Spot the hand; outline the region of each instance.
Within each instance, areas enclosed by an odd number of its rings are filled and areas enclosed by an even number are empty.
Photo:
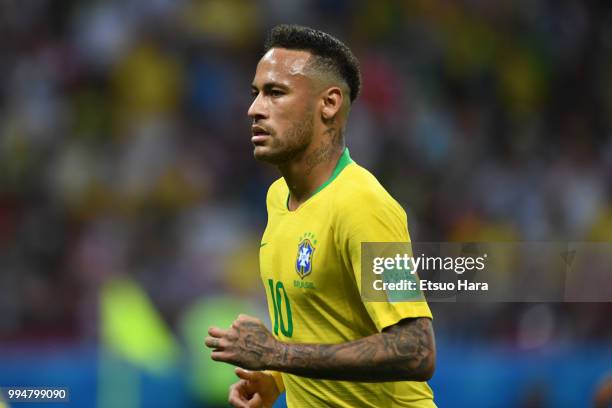
[[[282,343],[275,339],[259,319],[245,315],[239,315],[228,330],[212,327],[208,331],[209,335],[205,341],[205,345],[212,349],[211,358],[216,361],[221,361],[251,370],[264,370],[273,367],[273,362],[280,358],[283,352]]]
[[[229,404],[236,408],[271,408],[280,394],[275,381],[271,375],[267,373],[259,371],[248,371],[240,368],[236,368],[235,373],[241,380],[231,386],[228,399]]]

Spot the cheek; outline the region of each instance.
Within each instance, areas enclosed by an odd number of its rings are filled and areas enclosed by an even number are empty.
[[[288,122],[295,116],[295,112],[301,107],[292,100],[288,99],[288,100],[278,102],[275,107],[276,112],[276,116],[279,121]]]
[[[290,133],[296,129],[309,124],[304,122],[313,120],[313,104],[310,96],[297,92],[280,100],[273,102],[271,107],[273,112],[271,117],[276,135],[284,139]]]
[[[287,95],[274,103],[273,109],[275,109],[279,120],[294,121],[302,117],[309,106],[311,104],[309,96],[301,92],[295,92]]]
[[[279,135],[283,134],[287,129],[292,127],[293,125],[299,118],[296,114],[295,108],[291,109],[291,107],[278,107],[273,117],[274,127],[276,131]]]

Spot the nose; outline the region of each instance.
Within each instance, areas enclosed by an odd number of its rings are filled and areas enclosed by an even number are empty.
[[[257,95],[250,106],[247,113],[250,118],[254,120],[263,119],[267,117],[264,100],[260,91]]]

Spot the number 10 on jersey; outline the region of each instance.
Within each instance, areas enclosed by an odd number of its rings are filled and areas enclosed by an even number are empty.
[[[285,337],[292,337],[293,329],[292,313],[289,298],[282,282],[279,281],[275,284],[273,279],[268,279],[268,284],[270,292],[270,298],[271,298],[274,310],[274,315],[273,330],[275,335],[278,335],[279,327],[281,332]]]

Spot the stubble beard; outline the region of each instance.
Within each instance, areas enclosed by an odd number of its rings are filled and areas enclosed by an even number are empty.
[[[283,136],[279,138],[276,134],[272,134],[271,143],[269,147],[269,152],[258,155],[256,152],[254,156],[256,160],[269,163],[278,166],[285,164],[289,162],[304,152],[312,141],[314,128],[312,113],[312,109],[308,109],[299,121],[298,119],[290,128],[286,130]]]

